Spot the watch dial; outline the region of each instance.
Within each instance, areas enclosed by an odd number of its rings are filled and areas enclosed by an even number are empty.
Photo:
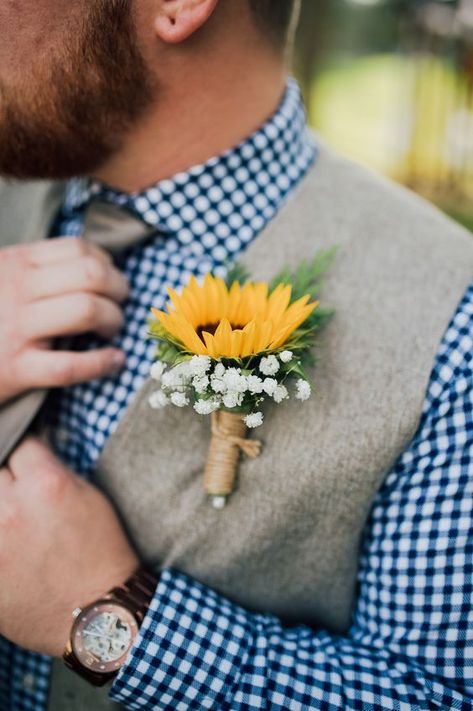
[[[137,633],[137,626],[135,618],[126,608],[116,604],[103,601],[82,611],[75,623],[72,638],[74,652],[81,663],[93,671],[104,672],[114,671],[120,667],[124,661]]]
[[[104,612],[96,616],[84,629],[83,634],[84,648],[89,652],[95,655],[105,662],[116,661],[129,649],[131,641],[131,631],[128,623],[123,623],[117,615],[110,612]]]

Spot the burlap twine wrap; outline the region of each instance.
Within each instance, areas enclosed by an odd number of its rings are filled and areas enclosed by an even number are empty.
[[[251,458],[256,458],[260,453],[262,445],[260,441],[246,438],[246,425],[241,414],[218,411],[211,414],[211,438],[204,476],[204,487],[207,494],[214,496],[227,496],[233,491],[236,475],[238,459],[241,451]]]

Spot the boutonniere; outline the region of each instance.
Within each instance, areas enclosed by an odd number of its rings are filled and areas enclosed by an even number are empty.
[[[263,424],[265,404],[279,405],[292,396],[303,402],[311,396],[311,388],[305,369],[314,362],[315,334],[333,314],[332,310],[321,307],[317,299],[324,275],[332,262],[336,248],[316,254],[312,262],[303,262],[295,272],[285,270],[269,283],[251,281],[242,267],[237,265],[229,271],[226,281],[209,273],[201,284],[193,277],[180,294],[169,288],[169,301],[165,311],[152,308],[153,318],[149,320],[149,336],[157,341],[157,361],[151,367],[151,377],[160,383],[160,388],[151,394],[149,401],[152,408],[159,409],[170,404],[181,408],[191,405],[198,414],[211,416],[211,438],[204,478],[204,488],[215,508],[222,508],[234,488],[238,458],[241,451],[250,457],[257,457],[261,450],[261,441],[247,437],[247,431]]]

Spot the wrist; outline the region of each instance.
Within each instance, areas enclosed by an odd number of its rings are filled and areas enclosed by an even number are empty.
[[[137,570],[121,585],[114,587],[86,606],[74,611],[74,620],[63,657],[67,666],[93,684],[100,686],[113,679],[125,662],[137,636],[140,627],[156,589],[159,577],[148,569],[142,567]]]
[[[104,566],[98,575],[83,581],[81,585],[77,587],[74,593],[60,611],[53,611],[54,617],[51,626],[51,630],[55,629],[55,636],[51,640],[50,649],[45,652],[54,657],[62,657],[70,638],[74,620],[73,614],[75,610],[85,608],[94,601],[102,598],[113,588],[122,586],[140,567],[140,560],[130,551],[129,555],[110,566]]]

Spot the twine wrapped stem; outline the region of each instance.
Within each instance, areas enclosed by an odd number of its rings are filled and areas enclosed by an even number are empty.
[[[249,457],[254,458],[260,454],[261,448],[261,441],[246,438],[246,426],[242,415],[223,411],[217,411],[211,414],[211,440],[204,475],[204,488],[206,493],[212,497],[213,505],[217,508],[224,507],[227,496],[232,493],[236,477],[237,465],[241,450]]]

